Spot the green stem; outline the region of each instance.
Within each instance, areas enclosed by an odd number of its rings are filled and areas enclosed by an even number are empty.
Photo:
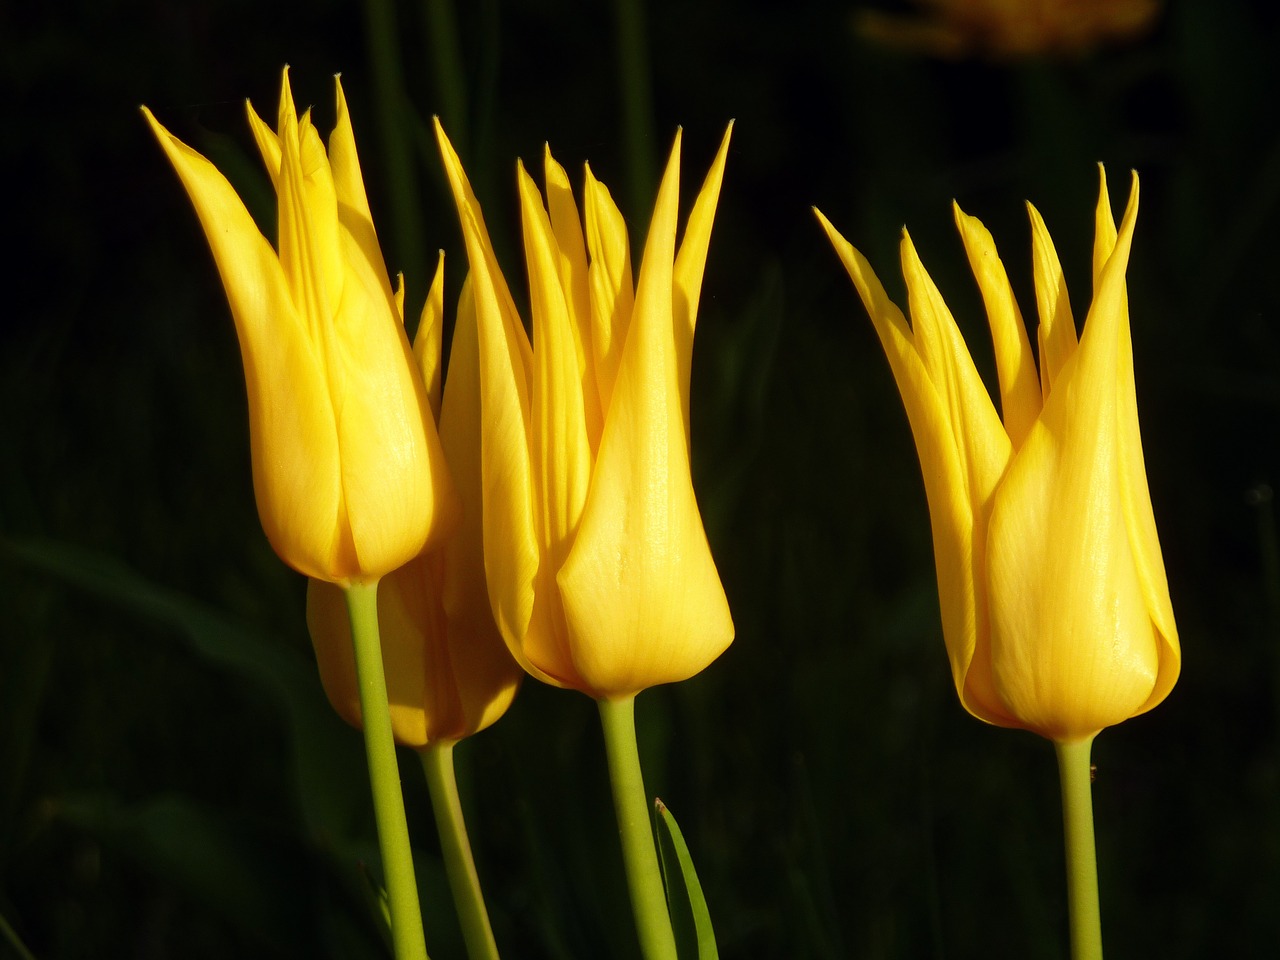
[[[377,611],[377,581],[370,583],[349,585],[345,591],[354,646],[366,750],[380,850],[388,898],[392,938],[396,960],[426,960],[427,955],[410,842],[402,794],[383,666]]]
[[[603,728],[606,753],[628,884],[642,955],[647,960],[675,960],[677,953],[653,836],[648,799],[644,788],[637,747],[634,718],[634,695],[614,700],[604,699],[598,701]]]
[[[35,960],[34,956],[27,948],[17,933],[2,914],[0,914],[0,932],[4,935],[3,939],[9,943],[19,960]]]
[[[1091,793],[1091,773],[1090,754],[1093,737],[1078,741],[1055,743],[1059,765],[1063,806],[1072,960],[1101,960],[1103,955]]]
[[[454,741],[428,745],[420,754],[430,793],[432,805],[451,891],[470,960],[498,960],[499,955],[487,912],[466,829],[456,781],[453,758]]]

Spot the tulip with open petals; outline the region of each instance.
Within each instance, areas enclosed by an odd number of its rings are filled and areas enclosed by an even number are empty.
[[[242,352],[247,386],[254,488],[261,522],[272,546],[284,561],[308,576],[341,585],[371,581],[403,565],[453,524],[459,509],[403,325],[401,294],[392,290],[372,222],[341,84],[337,85],[337,122],[327,154],[308,112],[297,117],[285,71],[276,134],[248,107],[249,121],[278,197],[279,249],[266,241],[229,183],[209,161],[173,136],[143,107],[147,120],[192,200],[211,247],[228,296]]]
[[[626,227],[606,188],[587,171],[582,220],[563,168],[545,154],[547,203],[521,166],[519,188],[533,319],[531,344],[498,266],[480,212],[457,156],[437,123],[438,137],[462,226],[471,268],[479,329],[485,560],[491,605],[507,646],[525,669],[539,679],[605,700],[622,700],[650,686],[684,679],[707,667],[733,640],[732,620],[702,524],[690,476],[688,410],[690,358],[700,287],[728,143],[728,133],[697,199],[677,254],[679,137],[661,186],[637,282],[633,289]]]
[[[985,304],[995,346],[1003,420],[982,384],[955,322],[904,232],[901,255],[912,320],[910,328],[861,254],[818,214],[874,322],[904,402],[920,458],[931,517],[945,640],[959,697],[969,713],[996,725],[1029,729],[1062,744],[1089,740],[1101,729],[1147,711],[1165,699],[1180,673],[1180,650],[1147,484],[1137,415],[1125,275],[1138,206],[1137,176],[1118,234],[1103,180],[1097,208],[1093,264],[1094,297],[1078,340],[1059,260],[1040,215],[1030,208],[1039,328],[1039,372],[1006,274],[990,235],[978,221],[955,208],[955,217]]]

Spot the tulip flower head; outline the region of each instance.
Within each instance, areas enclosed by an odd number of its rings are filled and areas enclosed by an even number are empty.
[[[865,260],[819,212],[819,218],[868,310],[891,365],[916,442],[929,503],[945,641],[959,698],[969,713],[992,724],[1028,729],[1059,742],[1080,741],[1162,702],[1180,671],[1180,650],[1147,484],[1138,423],[1125,276],[1138,206],[1138,177],[1117,234],[1103,177],[1097,209],[1093,262],[1093,302],[1078,340],[1058,257],[1043,221],[1030,204],[1040,357],[1038,374],[1027,333],[992,238],[980,222],[955,208],[955,218],[983,298],[995,346],[1003,420],[980,380],[958,328],[904,230],[901,255],[912,320],[910,327]]]
[[[403,565],[455,522],[458,509],[420,376],[415,368],[403,324],[401,292],[392,290],[373,226],[341,85],[337,83],[337,123],[326,150],[307,112],[296,116],[286,70],[283,78],[277,132],[272,132],[247,104],[249,122],[278,197],[279,248],[273,250],[228,182],[208,160],[170,134],[144,106],[143,112],[196,208],[227,292],[242,352],[248,398],[254,488],[261,522],[271,544],[284,561],[310,577],[337,584],[373,580]]]
[[[443,319],[443,257],[419,324],[413,347],[461,502],[463,519],[454,534],[383,578],[378,587],[378,617],[393,731],[397,742],[417,749],[470,736],[501,718],[513,700],[523,672],[511,657],[493,621],[484,580],[480,486],[479,364],[474,302],[466,286],[460,299],[442,404],[440,366]],[[337,713],[354,726],[361,727],[361,707],[348,613],[341,589],[313,578],[308,586],[307,619],[324,688]]]
[[[693,209],[677,254],[679,136],[662,182],[637,282],[633,289],[626,225],[605,187],[587,170],[581,219],[564,169],[545,152],[546,201],[521,165],[518,178],[533,323],[531,343],[496,261],[481,212],[457,157],[437,122],[437,134],[462,226],[470,264],[479,333],[485,560],[490,600],[500,630],[515,659],[534,677],[602,699],[621,699],[653,685],[685,679],[709,665],[733,640],[733,624],[701,521],[690,477],[688,412],[690,357],[701,282],[729,139],[727,134]]]

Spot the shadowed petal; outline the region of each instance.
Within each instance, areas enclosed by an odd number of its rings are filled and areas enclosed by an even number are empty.
[[[483,529],[485,562],[493,613],[513,655],[533,673],[521,646],[533,616],[535,578],[540,564],[538,537],[534,525],[532,471],[529,442],[531,350],[496,262],[477,203],[457,157],[437,120],[437,138],[463,229],[471,271],[469,279],[477,319],[480,393],[480,406],[484,413],[481,456],[484,511]]]
[[[992,335],[999,379],[1004,427],[1016,452],[1040,412],[1041,396],[1035,363],[1023,319],[1015,301],[1008,277],[989,231],[975,218],[969,216],[953,203],[955,219],[984,302]]]
[[[1033,264],[1039,322],[1037,333],[1040,355],[1040,373],[1042,398],[1048,397],[1062,367],[1075,351],[1078,343],[1064,275],[1052,240],[1042,218],[1034,206],[1028,203],[1027,207],[1032,226]]]

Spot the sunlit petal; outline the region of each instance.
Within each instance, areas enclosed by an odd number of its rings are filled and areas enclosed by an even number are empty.
[[[697,196],[675,259],[673,302],[678,367],[686,434],[689,429],[689,399],[692,350],[703,277],[733,126],[730,121],[712,165]]]
[[[685,679],[703,668],[726,648],[734,635],[732,621],[701,522],[690,477],[673,333],[672,282],[678,209],[679,141],[677,137],[651,223],[638,282],[634,311],[606,420],[590,494],[576,541],[558,576],[577,669],[591,689],[616,697],[659,683]]]

